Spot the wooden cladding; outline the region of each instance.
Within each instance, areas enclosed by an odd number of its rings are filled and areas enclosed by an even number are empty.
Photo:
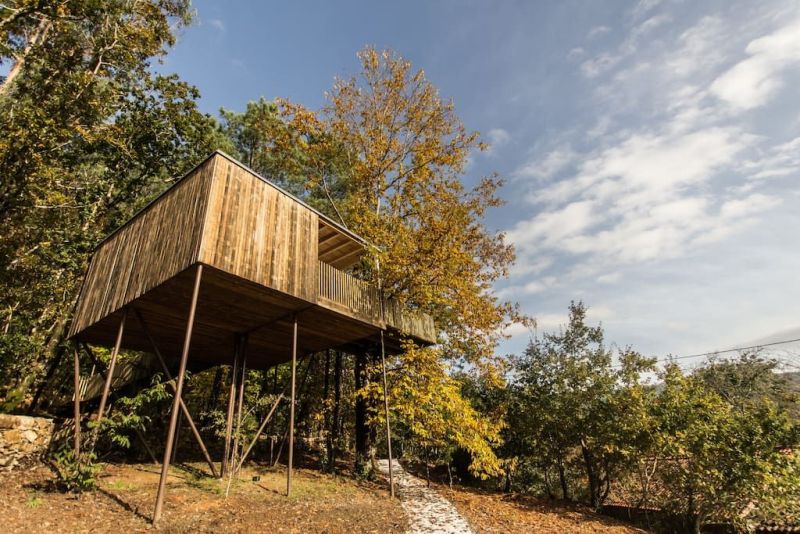
[[[302,310],[305,303],[320,306],[361,322],[358,328],[388,326],[426,342],[435,343],[435,332],[430,317],[413,315],[393,301],[385,301],[382,308],[378,290],[371,284],[354,278],[336,268],[352,265],[364,253],[364,244],[359,238],[225,155],[216,153],[171,187],[98,246],[90,264],[69,333],[71,337],[102,321],[126,305],[199,263],[261,286]],[[241,323],[225,318],[233,331]],[[219,309],[219,323],[227,310]],[[263,310],[263,317],[269,317],[272,310]]]
[[[107,238],[96,250],[89,267],[70,331],[72,335],[95,323],[182,271],[196,262],[202,238],[202,225],[214,171],[215,158],[210,158]]]
[[[373,284],[353,277],[321,261],[319,261],[319,303],[324,306],[341,312],[382,328],[387,326],[421,340],[431,343],[436,342],[436,333],[432,318],[425,314],[416,314],[406,309],[397,300],[384,298],[382,309],[379,290]]]
[[[409,335],[415,338],[432,344],[436,342],[436,332],[435,325],[432,318],[426,314],[413,312],[407,309],[394,299],[384,299],[384,314],[386,326],[390,327],[398,331]]]
[[[218,157],[209,203],[199,261],[254,282],[312,302],[316,302],[318,290],[318,215],[287,194],[259,178],[248,170],[225,158]]]
[[[333,266],[338,269],[346,269],[358,263],[365,251],[363,244],[350,238],[334,227],[328,222],[321,218],[319,219],[319,245],[318,256],[319,260]]]

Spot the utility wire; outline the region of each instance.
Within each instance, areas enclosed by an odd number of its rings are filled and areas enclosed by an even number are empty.
[[[796,342],[800,342],[800,338],[779,341],[743,347],[739,347],[728,349],[695,354],[670,357],[655,359],[656,363],[663,362],[701,357],[714,355],[760,348],[785,344]],[[620,367],[620,364],[616,364],[611,367]]]

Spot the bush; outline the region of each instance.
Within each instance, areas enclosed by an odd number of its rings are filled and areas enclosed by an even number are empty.
[[[95,489],[100,466],[95,463],[96,459],[94,452],[81,453],[76,459],[74,451],[71,447],[65,445],[54,453],[52,459],[53,465],[56,470],[60,483],[66,491],[81,492]]]

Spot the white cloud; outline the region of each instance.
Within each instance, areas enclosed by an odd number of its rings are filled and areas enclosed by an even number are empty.
[[[622,56],[614,54],[604,53],[583,62],[580,67],[581,71],[586,78],[595,78],[613,67],[622,60]]]
[[[548,203],[561,203],[577,196],[614,201],[617,206],[630,208],[664,196],[680,188],[706,179],[712,171],[731,161],[734,155],[742,149],[751,138],[735,128],[709,128],[686,135],[654,134],[645,132],[633,134],[619,143],[586,158],[578,175],[539,190],[533,199]]]
[[[610,273],[604,274],[597,277],[597,282],[604,284],[613,284],[617,282],[621,279],[621,273],[617,272]]]
[[[640,49],[642,39],[657,28],[670,22],[673,19],[668,15],[661,14],[651,17],[634,27],[625,40],[621,43],[616,51],[612,53],[606,52],[601,53],[581,63],[580,70],[585,77],[591,79],[606,73],[641,50]]]
[[[568,314],[566,311],[562,313],[557,313],[547,312],[534,314],[537,323],[536,330],[542,332],[550,332],[557,331],[561,328],[566,327],[568,323]],[[589,305],[587,308],[586,319],[587,323],[591,325],[609,320],[615,318],[615,313],[610,307],[602,305]]]
[[[593,203],[589,201],[579,201],[569,204],[561,209],[543,212],[530,219],[519,222],[506,234],[508,240],[516,245],[521,251],[527,251],[548,248],[558,248],[559,244],[568,238],[580,235],[594,225],[596,221],[596,215],[593,211]]]
[[[487,133],[487,137],[489,145],[488,149],[483,152],[487,155],[493,155],[497,149],[507,144],[511,140],[511,136],[505,129],[499,128],[493,128]]]
[[[221,33],[223,33],[226,31],[226,27],[224,23],[221,19],[215,18],[209,20],[209,24],[215,29]]]
[[[531,159],[511,174],[517,178],[534,178],[544,180],[551,178],[557,174],[574,161],[577,155],[570,146],[563,146],[551,151],[544,156]]]
[[[739,62],[715,80],[711,87],[711,92],[735,108],[744,110],[762,106],[784,86],[782,77],[784,69],[800,62],[800,20],[797,20],[770,34],[751,41],[745,49],[749,57]]]
[[[592,28],[587,34],[586,38],[591,40],[605,34],[609,33],[612,29],[607,26],[603,25],[599,25]]]
[[[773,0],[729,9],[709,9],[693,3],[643,4],[619,22],[628,32],[586,42],[567,67],[582,74],[573,90],[572,114],[560,130],[547,123],[548,143],[537,139],[532,153],[512,172],[515,201],[528,200],[529,208],[511,227],[507,237],[516,245],[519,259],[506,294],[521,301],[526,312],[536,317],[543,331],[566,323],[565,305],[572,299],[607,307],[610,339],[661,353],[689,353],[733,345],[731,324],[741,338],[797,324],[791,309],[800,287],[790,282],[800,263],[785,247],[800,220],[800,127],[798,94],[792,87],[800,78],[800,9],[795,3]],[[746,303],[747,319],[742,319],[742,303]]]
[[[571,49],[567,55],[567,59],[571,61],[576,60],[586,55],[584,48],[580,47],[576,47]]]
[[[637,18],[642,17],[654,9],[660,4],[662,3],[662,0],[640,0],[634,8],[632,12],[632,17]]]
[[[750,178],[753,180],[759,180],[789,176],[800,173],[800,136],[768,149],[765,154],[758,158],[744,163],[744,167],[750,172]]]

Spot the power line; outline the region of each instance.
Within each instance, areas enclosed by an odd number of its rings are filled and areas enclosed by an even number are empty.
[[[800,338],[779,341],[743,347],[738,347],[729,349],[713,351],[695,354],[662,358],[654,360],[656,363],[677,360],[687,359],[726,353],[743,351],[753,349],[757,349],[765,347],[780,345],[796,342],[800,342]],[[619,363],[611,367],[620,367]]]

